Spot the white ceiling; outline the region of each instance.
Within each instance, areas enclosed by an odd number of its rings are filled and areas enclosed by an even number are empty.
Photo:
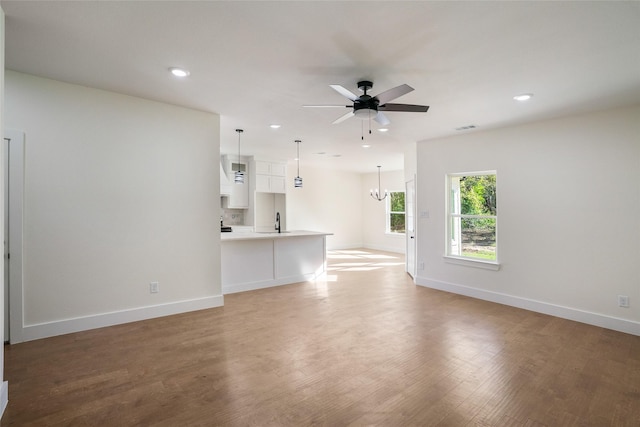
[[[460,133],[455,128],[472,124],[480,130],[635,103],[640,101],[640,2],[494,2],[306,1],[302,2],[238,1],[135,1],[123,2],[1,1],[6,17],[6,68],[63,81],[221,114],[221,151],[237,152],[237,128],[243,128],[242,153],[292,160],[295,156],[295,139],[301,139],[301,163],[362,172],[375,172],[376,164],[387,170],[402,169],[404,144]],[[374,81],[373,95],[406,82],[416,90],[393,102],[430,105],[428,113],[386,113],[392,122],[386,135],[376,131],[379,125],[372,122],[373,133],[364,137],[373,147],[361,148],[362,121],[355,117],[336,125],[330,124],[348,109],[304,109],[303,104],[344,104],[348,101],[328,86],[337,83],[357,93],[356,82],[364,78]],[[166,71],[172,66],[185,67],[192,73],[187,79],[177,80]],[[512,97],[522,92],[535,93],[532,101],[518,104]],[[273,122],[283,125],[278,131],[268,128]]]

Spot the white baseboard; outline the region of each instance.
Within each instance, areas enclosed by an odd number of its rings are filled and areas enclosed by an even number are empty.
[[[405,249],[400,249],[396,247],[377,245],[363,244],[361,243],[359,244],[332,246],[327,245],[327,251],[336,250],[348,250],[369,249],[395,253],[404,254]]]
[[[223,306],[225,301],[222,295],[174,302],[114,312],[106,313],[25,326],[22,329],[21,337],[11,337],[11,344],[44,338],[87,330],[110,326],[193,311]]]
[[[618,318],[601,314],[539,301],[481,289],[424,278],[419,276],[414,279],[417,285],[467,296],[523,309],[605,328],[634,335],[640,336],[640,322]]]
[[[255,282],[223,286],[222,289],[224,295],[229,294],[272,287],[314,280],[318,277],[316,274],[308,273],[310,274],[304,274],[297,276],[292,276],[284,278],[259,281]]]
[[[327,244],[327,249],[328,251],[335,250],[349,250],[362,249],[363,247],[362,243],[350,244],[334,245],[330,245],[328,241]]]
[[[4,413],[8,403],[8,381],[3,381],[0,390],[0,419]]]

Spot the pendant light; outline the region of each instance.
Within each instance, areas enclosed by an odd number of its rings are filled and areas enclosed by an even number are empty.
[[[300,159],[299,150],[299,146],[301,142],[301,140],[295,140],[295,141],[297,145],[297,159],[296,157],[297,163],[297,175],[294,179],[294,187],[297,188],[302,188],[303,186],[303,182],[301,176],[300,178],[299,169],[299,163]]]
[[[235,175],[234,180],[235,184],[244,184],[244,172],[240,170],[236,170],[238,171],[235,171]],[[240,136],[243,131],[242,129],[237,129],[235,130],[238,134],[238,167],[240,164]],[[238,169],[240,169],[239,166]]]
[[[371,197],[379,201],[381,201],[385,199],[388,195],[388,192],[385,188],[384,195],[385,196],[380,197],[380,187],[381,189],[380,180],[380,170],[381,166],[377,166],[378,170],[378,182],[379,186],[375,190],[371,189],[370,192]]]

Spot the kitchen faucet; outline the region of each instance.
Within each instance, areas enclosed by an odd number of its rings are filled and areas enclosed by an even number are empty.
[[[276,212],[276,216],[275,229],[279,233],[281,233],[280,217],[280,213],[278,212]]]

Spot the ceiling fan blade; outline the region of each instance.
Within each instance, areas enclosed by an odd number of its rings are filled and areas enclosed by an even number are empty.
[[[355,115],[354,114],[352,111],[351,111],[346,114],[335,120],[332,124],[337,124],[342,122]]]
[[[353,108],[353,105],[347,105],[349,106],[341,105],[304,105],[301,107],[308,108]]]
[[[379,104],[384,104],[390,101],[406,94],[414,90],[413,88],[406,84],[401,85],[383,92],[374,97],[379,100]]]
[[[378,110],[383,111],[409,112],[428,112],[429,106],[418,105],[404,104],[400,104],[389,103],[378,106]]]
[[[359,97],[357,96],[347,89],[343,87],[340,85],[330,85],[331,89],[332,88],[339,93],[352,101],[356,101]]]
[[[380,111],[379,110],[374,120],[383,126],[390,124],[390,120]]]

